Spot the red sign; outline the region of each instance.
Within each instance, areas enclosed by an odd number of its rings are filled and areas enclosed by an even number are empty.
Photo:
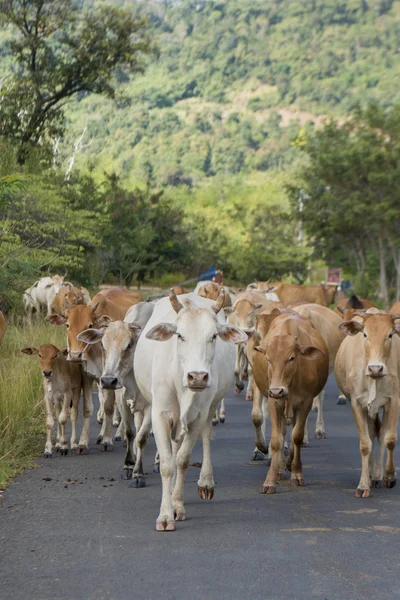
[[[342,279],[342,269],[340,268],[331,268],[327,270],[327,283],[336,284],[340,284],[340,283]]]

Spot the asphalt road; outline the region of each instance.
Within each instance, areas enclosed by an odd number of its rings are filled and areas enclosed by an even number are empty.
[[[336,386],[331,381],[325,403],[326,440],[311,440],[310,447],[302,450],[306,487],[292,488],[288,479],[281,483],[275,496],[260,495],[258,491],[268,469],[264,463],[250,463],[254,438],[250,415],[251,405],[241,397],[228,396],[226,424],[216,426],[212,449],[216,492],[213,501],[202,501],[197,494],[198,469],[192,466],[188,470],[185,489],[188,520],[177,524],[176,532],[160,533],[155,531],[161,492],[160,477],[151,470],[155,450],[154,439],[150,441],[145,455],[146,489],[134,489],[119,478],[124,450],[121,443],[116,443],[114,453],[101,453],[95,443],[98,427],[94,422],[91,428],[91,450],[88,456],[56,456],[49,460],[39,459],[39,468],[19,476],[4,494],[0,509],[0,600],[94,600],[157,599],[167,600],[262,599],[351,599],[355,598],[394,599],[400,597],[400,488],[375,490],[369,499],[353,498],[360,472],[358,438],[349,405],[336,406]],[[192,462],[202,460],[199,441],[192,456]],[[312,412],[310,434],[316,419]]]

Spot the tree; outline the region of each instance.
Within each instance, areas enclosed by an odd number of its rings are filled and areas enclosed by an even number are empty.
[[[92,93],[101,94],[111,98],[115,98],[115,87],[114,78],[118,70],[132,74],[143,71],[144,58],[152,49],[145,21],[135,16],[129,11],[106,6],[100,7],[93,11],[82,12],[78,7],[78,2],[73,0],[0,0],[0,15],[5,26],[11,25],[13,34],[10,46],[16,63],[14,75],[10,76],[2,90],[0,117],[0,131],[2,135],[17,142],[19,147],[19,162],[24,163],[29,146],[50,144],[51,140],[62,134],[65,126],[64,107],[67,102],[78,94]]]
[[[371,263],[376,260],[379,270],[379,295],[385,306],[389,303],[388,275],[390,250],[399,277],[400,265],[399,223],[400,219],[400,173],[398,167],[400,159],[400,106],[388,111],[372,103],[365,109],[358,108],[354,113],[353,118],[342,124],[332,121],[315,134],[298,139],[298,145],[307,154],[309,162],[302,172],[303,188],[305,192],[301,216],[315,255],[327,261],[355,267],[357,271],[363,273],[371,269]],[[299,186],[290,188],[293,210],[298,214]],[[398,294],[400,294],[400,280],[397,278]]]

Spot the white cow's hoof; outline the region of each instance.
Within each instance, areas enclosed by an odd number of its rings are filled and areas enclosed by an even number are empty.
[[[129,467],[124,467],[121,473],[121,479],[126,480],[131,480],[132,478],[133,470],[133,466]]]
[[[337,405],[345,405],[347,401],[346,402],[346,398],[339,397],[336,402]]]
[[[86,455],[89,453],[89,449],[88,446],[83,444],[79,444],[79,445],[75,450],[75,454],[78,455]]]
[[[261,452],[257,449],[255,449],[252,455],[251,461],[260,461],[264,460],[265,456],[265,454]]]
[[[132,479],[131,483],[130,483],[129,487],[136,488],[141,488],[146,487],[146,484],[145,479],[143,475],[135,475]]]
[[[356,498],[368,498],[370,495],[370,490],[368,489],[357,488],[355,495]]]
[[[52,453],[50,452],[45,451],[43,456],[45,457],[43,458],[52,458]]]
[[[103,441],[101,445],[101,450],[104,452],[111,452],[114,450],[113,443],[111,442]]]
[[[326,435],[325,431],[322,431],[320,430],[315,432],[315,438],[318,439],[326,439]]]
[[[225,417],[221,417],[220,415],[219,420],[219,421],[221,424],[225,423]]]
[[[214,494],[214,488],[211,488],[198,486],[198,493],[201,499],[206,500],[210,500],[213,498]]]
[[[156,526],[156,531],[174,531],[175,529],[175,524],[174,520],[170,520],[166,518],[158,520],[157,519]]]

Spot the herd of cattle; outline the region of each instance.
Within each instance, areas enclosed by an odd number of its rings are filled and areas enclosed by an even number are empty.
[[[144,487],[143,453],[149,433],[153,431],[157,447],[156,461],[162,478],[162,500],[155,528],[159,531],[173,531],[176,521],[185,520],[184,480],[193,447],[198,437],[202,440],[203,458],[197,490],[203,500],[214,496],[214,484],[210,445],[212,425],[225,420],[224,398],[235,376],[235,392],[240,394],[247,380],[246,399],[252,401],[252,419],[255,430],[254,460],[270,458],[270,466],[260,493],[272,494],[288,470],[293,485],[304,485],[300,448],[308,441],[307,418],[314,404],[318,411],[315,436],[324,439],[323,400],[324,388],[329,374],[335,372],[339,390],[350,400],[360,439],[362,470],[355,497],[369,497],[371,487],[393,487],[396,482],[393,454],[396,443],[400,401],[400,303],[387,313],[374,307],[372,303],[356,296],[338,301],[332,311],[336,289],[323,286],[301,286],[283,283],[255,282],[242,291],[229,289],[214,282],[200,282],[192,293],[177,286],[171,289],[168,297],[143,302],[140,294],[118,287],[100,291],[91,300],[87,291],[64,281],[62,275],[42,279],[25,292],[23,299],[29,322],[34,312],[47,311],[46,322],[67,328],[66,349],[60,349],[50,344],[22,349],[25,354],[38,355],[43,379],[47,435],[44,456],[52,457],[52,433],[55,413],[57,425],[56,450],[65,455],[69,452],[66,431],[67,419],[71,420],[70,450],[85,455],[89,448],[89,425],[93,409],[92,384],[97,383],[100,403],[97,419],[101,427],[98,442],[105,451],[113,448],[113,425],[119,425],[115,437],[120,440],[124,431],[126,451],[122,474],[135,487]],[[77,408],[83,397],[83,428],[78,442],[76,433]],[[267,444],[265,427],[269,414],[272,436]],[[292,428],[286,457],[286,427],[289,422]],[[374,456],[374,441],[378,442],[378,454]],[[4,327],[0,317],[0,337]]]

